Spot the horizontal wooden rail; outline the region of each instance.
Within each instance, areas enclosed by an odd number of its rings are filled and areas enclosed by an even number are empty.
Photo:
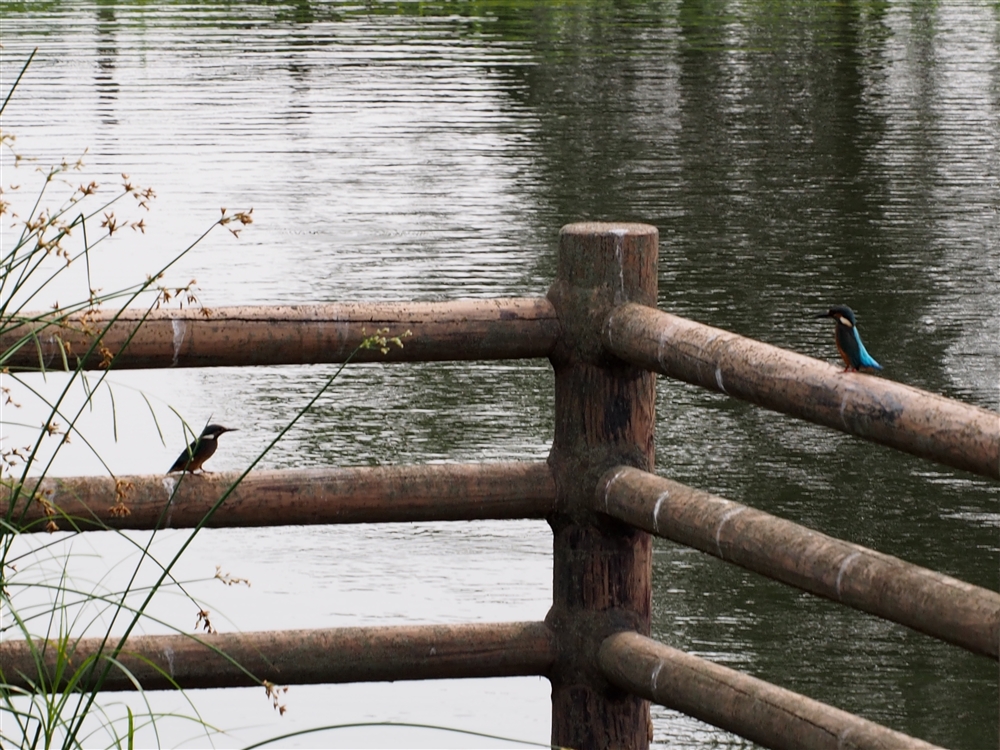
[[[847,750],[931,750],[935,746],[764,681],[667,646],[636,633],[621,632],[604,639],[598,653],[598,663],[604,675],[616,686],[664,706],[681,712],[775,750]]]
[[[866,548],[831,537],[760,511],[627,466],[607,471],[594,498],[597,509],[638,528],[697,549],[779,581],[893,621],[996,660],[1000,643],[1000,593],[990,591]]]
[[[603,339],[606,348],[620,358],[637,366],[765,407],[868,439],[915,455],[992,478],[1000,478],[1000,414],[871,375],[841,372],[839,367],[754,340],[641,305],[630,303],[615,308],[605,321]]]
[[[207,316],[197,309],[152,311],[143,322],[143,311],[126,310],[102,337],[102,345],[117,357],[114,369],[335,363],[344,361],[365,338],[387,328],[389,337],[412,333],[402,339],[404,347],[390,346],[387,354],[375,349],[360,351],[354,361],[396,362],[544,358],[550,354],[561,329],[552,304],[546,298],[513,298],[438,302],[362,303],[261,307],[225,307],[212,309]],[[34,330],[34,334],[0,364],[14,370],[63,369],[62,342],[68,342],[70,369],[87,353],[96,332],[101,332],[115,315],[109,311],[85,319],[76,315],[57,323],[43,313],[25,315],[42,321],[17,326],[11,321],[1,321],[0,352],[9,351]],[[82,363],[85,369],[100,368],[104,355],[96,351]]]
[[[183,689],[255,686],[266,680],[281,685],[535,675],[547,675],[554,658],[553,636],[543,622],[485,624],[342,628],[248,633],[130,637],[117,659],[134,675],[144,690],[172,689],[174,682]],[[39,683],[38,668],[26,640],[7,640],[0,644],[0,689],[32,689]],[[88,659],[111,648],[99,638],[89,638],[70,645],[71,673]],[[113,666],[102,688],[108,691],[131,690],[135,687],[121,669]],[[40,641],[35,646],[44,649],[45,685],[52,686],[56,662],[55,647]]]
[[[240,527],[355,523],[544,518],[555,508],[555,486],[548,465],[542,462],[507,462],[501,463],[427,465],[250,472],[207,523],[211,527]],[[122,529],[189,528],[196,525],[239,475],[235,473],[212,473],[205,475],[130,476],[116,479],[105,477],[49,478],[29,486],[10,510],[11,488],[0,484],[0,510],[12,525],[25,531],[43,531],[51,520],[62,530]]]

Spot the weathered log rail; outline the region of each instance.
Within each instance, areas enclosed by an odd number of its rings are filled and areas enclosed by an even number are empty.
[[[559,336],[560,324],[552,304],[544,297],[437,302],[344,303],[315,305],[168,310],[109,312],[54,317],[50,314],[26,314],[22,319],[5,323],[0,332],[0,352],[7,352],[0,365],[12,370],[63,369],[64,352],[70,368],[99,369],[105,357],[93,345],[97,339],[116,356],[114,369],[342,363],[353,354],[353,361],[406,362],[548,358]],[[376,349],[356,351],[365,338],[386,327],[392,337],[411,331],[402,348],[392,347],[384,354]]]
[[[639,367],[882,444],[973,473],[1000,479],[1000,417],[996,413],[871,375],[842,372],[840,368],[818,360],[631,302],[615,308],[603,323],[603,339],[608,351]]]
[[[111,653],[132,669],[145,689],[317,682],[538,674],[552,681],[552,744],[569,748],[647,747],[651,699],[771,747],[931,747],[917,740],[651,640],[651,535],[666,537],[793,586],[869,612],[995,659],[1000,645],[1000,595],[652,475],[656,372],[987,477],[1000,477],[1000,415],[892,382],[862,375],[656,310],[657,231],[646,225],[576,224],[562,229],[556,279],[547,298],[216,309],[206,316],[196,310],[54,321],[44,314],[0,325],[1,366],[21,370],[73,366],[99,368],[104,355],[80,359],[98,341],[116,357],[114,367],[183,367],[330,363],[347,361],[414,361],[549,358],[555,373],[555,433],[549,462],[251,472],[206,522],[210,527],[546,517],[555,535],[553,605],[544,623],[368,628],[200,636],[130,637],[120,652],[89,639],[76,642],[74,660]],[[192,527],[200,524],[237,475],[50,479],[0,492],[8,530],[37,531],[52,522],[75,529]],[[0,644],[0,676],[9,688],[36,689],[39,669],[52,670],[52,649],[11,640]],[[351,352],[379,328],[392,336],[411,331],[401,350]],[[134,684],[113,669],[100,689],[131,689]]]
[[[449,464],[251,472],[243,479],[204,525],[217,528],[333,524],[545,518],[554,508],[555,486],[546,463],[510,462],[485,464]],[[230,472],[190,475],[53,478],[29,483],[11,510],[9,487],[0,486],[0,502],[8,507],[9,524],[23,531],[40,531],[52,520],[63,530],[191,528],[199,524],[240,475]],[[115,509],[127,507],[127,515]]]
[[[595,494],[595,508],[626,523],[809,592],[898,623],[979,654],[997,659],[1000,646],[1000,594],[857,545],[829,536],[747,506],[626,466],[608,471]]]
[[[276,684],[305,684],[538,675],[547,674],[555,658],[554,639],[544,622],[342,628],[191,635],[131,636],[117,659],[146,690],[170,689],[179,685],[186,689],[259,686],[261,674]],[[4,684],[28,691],[37,680],[36,655],[44,667],[44,684],[60,689],[55,680],[68,676],[57,668],[58,658],[69,658],[76,666],[108,654],[110,646],[101,638],[87,638],[74,643],[70,654],[57,654],[57,649],[40,641],[35,654],[25,641],[8,641],[2,645]],[[135,689],[127,673],[114,668],[100,687],[110,691]],[[80,687],[86,690],[93,686],[93,676]]]
[[[848,748],[877,748],[881,750],[929,750],[935,746],[731,669],[659,643],[636,633],[620,632],[605,640],[598,650],[598,662],[603,673],[612,684],[662,705],[682,712],[776,750],[844,750]]]

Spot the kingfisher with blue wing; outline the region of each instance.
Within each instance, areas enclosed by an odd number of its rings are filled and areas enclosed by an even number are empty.
[[[834,306],[824,313],[816,314],[816,318],[830,317],[835,321],[835,341],[841,357],[846,365],[844,372],[865,370],[874,371],[882,370],[882,366],[868,353],[862,342],[857,328],[855,315],[852,309],[846,306]]]

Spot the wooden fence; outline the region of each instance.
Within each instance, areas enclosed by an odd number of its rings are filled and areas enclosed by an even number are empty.
[[[655,376],[663,374],[973,473],[1000,479],[1000,415],[876,377],[840,373],[837,367],[657,310],[657,229],[648,225],[583,223],[561,231],[557,277],[546,298],[221,309],[206,318],[196,312],[156,311],[141,324],[138,313],[89,320],[121,368],[340,363],[376,328],[413,331],[405,346],[383,355],[363,351],[357,360],[420,361],[549,358],[555,373],[555,433],[549,462],[252,472],[208,521],[211,527],[478,519],[546,518],[554,532],[554,603],[544,622],[331,629],[194,636],[132,636],[118,657],[146,689],[260,685],[261,678],[282,684],[522,675],[545,675],[552,683],[552,744],[571,748],[648,747],[651,700],[773,748],[916,748],[932,746],[792,692],[650,640],[652,535],[662,536],[812,593],[899,623],[995,660],[1000,646],[1000,595],[654,475]],[[213,474],[198,482],[127,476],[129,516],[115,514],[115,479],[95,477],[47,479],[1,498],[7,521],[26,532],[40,531],[51,518],[39,495],[59,513],[59,525],[81,529],[190,527],[196,525],[237,475]],[[63,352],[86,353],[94,339],[76,323],[38,320],[3,335],[0,350],[25,342],[6,367],[59,366]],[[37,668],[24,641],[7,641],[0,645],[3,682],[28,690]],[[78,658],[101,652],[102,642],[85,638],[75,645]],[[114,670],[101,689],[126,691],[134,686]],[[81,366],[99,367],[95,356]]]

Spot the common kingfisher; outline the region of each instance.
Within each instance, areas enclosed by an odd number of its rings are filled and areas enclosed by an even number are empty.
[[[816,319],[827,317],[832,318],[835,323],[835,341],[841,357],[847,365],[844,372],[852,370],[857,371],[864,369],[869,370],[882,370],[881,365],[869,355],[862,342],[857,329],[855,314],[848,306],[836,306],[831,308],[827,312],[816,315]]]
[[[236,431],[235,428],[229,428],[216,424],[209,424],[201,434],[176,460],[167,473],[180,472],[194,472],[201,469],[204,474],[202,467],[203,463],[215,453],[218,445],[218,437],[225,432]]]

